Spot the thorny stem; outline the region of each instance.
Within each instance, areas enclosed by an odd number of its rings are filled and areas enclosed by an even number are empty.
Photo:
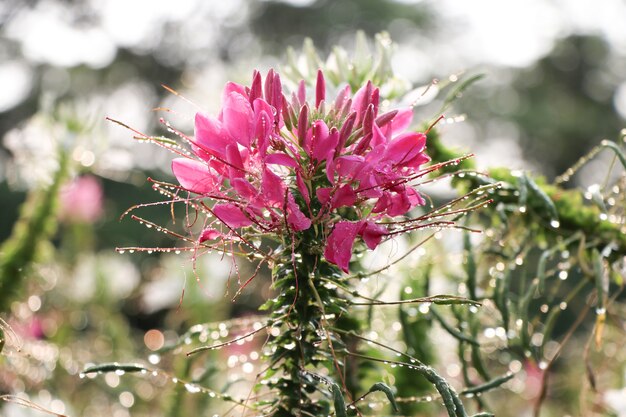
[[[342,340],[328,330],[340,315],[346,302],[337,294],[336,287],[322,284],[322,276],[330,279],[341,276],[337,268],[319,260],[319,255],[310,254],[300,244],[298,248],[289,248],[298,254],[298,259],[292,262],[290,253],[285,256],[285,261],[276,265],[273,272],[274,278],[274,287],[280,294],[269,303],[272,320],[280,317],[283,324],[280,333],[268,341],[268,348],[272,350],[269,358],[274,364],[264,373],[265,382],[270,389],[276,389],[278,393],[271,415],[275,417],[325,415],[329,412],[332,401],[327,396],[327,390],[322,388],[319,381],[310,375],[325,367],[333,379],[337,380],[345,387],[343,373],[337,354],[346,350]],[[330,351],[318,348],[324,341],[328,344]]]

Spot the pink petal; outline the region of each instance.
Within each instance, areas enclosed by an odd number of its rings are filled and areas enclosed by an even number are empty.
[[[416,206],[419,205],[423,205],[425,202],[419,193],[410,187],[404,187],[402,191],[394,193],[389,200],[389,204],[387,208],[386,214],[392,217],[405,214]]]
[[[226,131],[223,128],[221,122],[214,118],[200,113],[196,113],[195,118],[195,125],[194,152],[200,157],[205,160],[209,159],[211,154],[223,158],[226,146],[231,142]]]
[[[228,171],[230,178],[234,178],[243,177],[243,161],[237,145],[235,144],[231,144],[226,147],[226,160],[228,163]]]
[[[247,201],[251,201],[255,198],[258,193],[258,191],[254,188],[250,182],[243,178],[232,178],[230,183],[233,188],[241,198]]]
[[[288,196],[287,209],[287,220],[289,225],[292,230],[296,231],[300,231],[308,229],[311,225],[311,220],[301,211],[292,194],[290,193]]]
[[[324,159],[328,151],[324,146],[328,140],[329,132],[329,128],[323,120],[317,120],[313,125],[311,131],[311,151],[310,153],[314,160],[320,161]]]
[[[326,161],[326,176],[328,180],[331,184],[335,182],[335,176],[336,170],[334,154],[329,153],[327,156]]]
[[[379,88],[375,88],[372,92],[371,96],[371,100],[370,102],[372,106],[373,104],[374,110],[374,114],[377,115],[378,113],[380,96],[380,92]]]
[[[372,221],[367,221],[362,228],[359,233],[362,237],[369,249],[375,249],[380,243],[383,237],[388,233],[386,227],[379,225]]]
[[[360,122],[362,122],[367,108],[370,103],[371,99],[372,89],[372,82],[368,81],[366,85],[362,86],[355,94],[352,101],[352,110],[357,113],[357,118],[356,123],[358,126]]]
[[[250,226],[252,222],[242,211],[237,205],[229,203],[223,204],[216,204],[212,210],[216,217],[221,221],[227,225],[232,228],[236,228]]]
[[[262,196],[269,205],[275,207],[281,207],[284,205],[285,195],[285,187],[280,177],[267,168],[265,168],[263,172],[262,183]]]
[[[306,85],[304,80],[299,81],[297,96],[300,105],[303,105],[306,101]]]
[[[335,193],[333,197],[332,208],[337,208],[345,206],[351,206],[355,204],[356,200],[356,194],[350,185],[347,184],[340,187]]]
[[[223,125],[233,139],[249,149],[254,130],[254,124],[255,118],[248,98],[243,95],[236,92],[233,92],[227,95],[223,104],[222,115],[222,119]]]
[[[296,176],[296,181],[298,189],[307,204],[310,204],[310,196],[308,188],[304,182],[304,181],[300,172],[301,171],[297,171]]]
[[[319,140],[317,145],[313,152],[313,158],[319,161],[326,159],[327,160],[333,157],[337,148],[339,139],[339,133],[337,129],[333,127],[328,135],[323,140]]]
[[[406,166],[411,166],[411,162],[417,158],[424,150],[425,146],[426,136],[422,133],[408,132],[398,136],[391,141],[388,146],[385,153],[385,159],[395,165],[403,167]]]
[[[253,75],[253,80],[250,88],[249,97],[251,102],[253,102],[258,98],[262,98],[262,77],[260,73],[255,69]]]
[[[405,109],[400,109],[396,115],[390,123],[392,132],[394,134],[401,132],[407,129],[410,125],[412,121],[413,117],[413,108],[403,108]]]
[[[264,157],[269,146],[269,138],[274,128],[275,122],[277,122],[277,110],[272,107],[264,99],[255,99],[253,105],[255,116],[255,136],[258,142],[257,146],[262,157]]]
[[[338,150],[338,155],[341,153],[346,142],[349,137],[353,132],[352,130],[355,124],[356,117],[356,113],[352,112],[347,118],[344,123],[340,131],[339,137]]]
[[[268,155],[265,159],[266,164],[272,164],[284,166],[288,167],[297,168],[298,166],[297,162],[293,158],[288,155],[284,153],[276,153]]]
[[[319,108],[320,103],[325,100],[325,96],[326,90],[325,81],[323,73],[320,69],[317,73],[316,88],[316,108]]]
[[[370,144],[370,148],[375,148],[380,145],[384,145],[388,143],[388,139],[384,134],[382,130],[378,125],[374,124],[373,123],[372,132],[372,138]]]
[[[325,204],[329,201],[330,197],[330,192],[332,188],[328,187],[324,187],[326,188],[318,188],[316,191],[316,195],[318,200],[321,204]]]
[[[305,150],[310,155],[311,139],[311,134],[308,127],[308,121],[309,109],[307,104],[305,104],[301,107],[297,123],[297,128],[298,142]]]
[[[410,187],[407,187],[407,191],[408,198],[412,208],[419,205],[424,205],[426,202],[424,198],[414,189]]]
[[[262,158],[264,158],[267,152],[267,150],[270,144],[270,136],[273,125],[273,120],[265,110],[261,110],[256,116],[256,122],[255,120],[256,127],[255,132],[255,136],[257,140],[257,147]]]
[[[283,105],[282,85],[281,83],[279,74],[270,69],[266,77],[265,84],[265,95],[266,101],[276,109],[282,109]]]
[[[367,198],[380,198],[383,194],[383,189],[385,182],[381,183],[380,180],[373,174],[369,173],[365,175],[360,175],[358,179],[359,183],[358,191],[360,196]]]
[[[171,168],[173,173],[183,188],[189,191],[199,194],[207,194],[213,192],[216,187],[216,181],[206,164],[198,161],[186,158],[175,158],[172,162]]]
[[[334,227],[331,233],[328,237],[326,247],[324,251],[324,256],[328,262],[332,263],[340,267],[344,272],[349,273],[349,264],[352,254],[354,241],[360,228],[362,227],[362,222],[339,221]]]
[[[384,213],[390,205],[391,204],[390,197],[388,192],[383,192],[382,196],[380,196],[373,208],[372,211],[374,213]]]
[[[334,107],[337,109],[341,109],[345,104],[346,101],[349,96],[350,92],[350,87],[351,86],[347,85],[345,87],[341,89],[336,98]]]
[[[200,244],[208,240],[214,240],[224,235],[219,231],[215,229],[211,228],[207,228],[202,231],[202,232],[198,240]]]
[[[224,103],[227,99],[227,98],[231,93],[235,93],[239,94],[243,96],[247,96],[247,95],[245,87],[239,84],[232,82],[227,82],[224,89],[222,96],[222,103]]]
[[[343,178],[354,178],[363,165],[364,159],[363,157],[354,155],[346,156],[339,157],[335,159],[335,169],[339,176]]]

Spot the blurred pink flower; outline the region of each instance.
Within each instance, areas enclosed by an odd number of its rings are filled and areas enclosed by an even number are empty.
[[[279,75],[271,69],[263,82],[261,74],[255,71],[251,87],[228,83],[222,98],[223,109],[216,118],[198,112],[195,118],[195,136],[189,139],[194,156],[173,159],[172,169],[181,186],[187,191],[218,201],[209,212],[228,229],[216,234],[213,220],[206,226],[210,232],[202,233],[200,241],[240,239],[239,228],[254,228],[258,232],[280,236],[306,231],[316,224],[315,235],[324,246],[324,258],[347,272],[355,241],[359,235],[369,249],[374,249],[388,233],[415,228],[410,222],[394,222],[393,217],[404,215],[416,206],[424,204],[424,199],[409,183],[422,175],[421,166],[430,160],[425,153],[426,134],[406,130],[412,120],[412,111],[408,108],[395,110],[379,115],[379,91],[370,81],[351,97],[349,85],[343,88],[333,102],[327,102],[324,75],[319,70],[316,84],[314,105],[307,102],[305,83],[301,82],[296,93],[292,94],[290,100],[284,95]]]
[[[61,219],[68,222],[83,223],[94,223],[103,215],[103,191],[100,183],[94,176],[86,175],[77,178],[66,184],[62,188],[60,192],[60,207],[59,214]]]

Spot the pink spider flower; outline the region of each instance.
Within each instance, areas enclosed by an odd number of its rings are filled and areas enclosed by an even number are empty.
[[[226,225],[227,231],[219,231],[211,224],[201,233],[200,242],[222,239],[241,234],[235,229],[252,228],[263,233],[273,233],[279,236],[307,231],[314,226],[316,239],[323,245],[324,258],[347,272],[355,241],[360,238],[370,250],[376,248],[385,237],[397,232],[398,223],[407,231],[412,226],[405,221],[394,223],[393,218],[405,215],[416,206],[425,204],[423,198],[410,182],[424,173],[421,166],[430,160],[425,153],[426,134],[407,130],[412,120],[412,109],[406,108],[379,114],[379,91],[370,81],[352,96],[349,85],[343,88],[332,102],[326,100],[326,90],[323,72],[318,72],[314,105],[307,100],[304,80],[289,98],[284,94],[279,75],[271,69],[263,81],[260,72],[254,72],[252,84],[248,87],[233,83],[227,84],[222,99],[222,110],[216,118],[199,112],[195,118],[195,135],[190,139],[194,157],[175,158],[171,167],[181,187],[201,198],[207,197],[218,201],[210,210],[216,220]]]

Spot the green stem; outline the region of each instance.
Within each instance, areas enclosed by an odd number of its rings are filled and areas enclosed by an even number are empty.
[[[271,318],[281,322],[280,334],[268,342],[272,352],[270,359],[275,364],[268,372],[276,376],[269,379],[268,386],[278,391],[273,417],[320,415],[327,415],[330,409],[331,399],[327,396],[328,388],[320,385],[322,380],[315,376],[321,368],[326,368],[331,376],[338,375],[334,359],[335,349],[345,349],[342,341],[329,332],[331,319],[326,316],[327,312],[338,317],[345,300],[341,299],[336,292],[336,287],[322,284],[321,276],[331,279],[341,277],[339,271],[320,260],[319,256],[302,253],[298,263],[290,260],[278,265],[274,270],[274,288],[280,293],[271,303],[272,314]],[[321,348],[326,343],[329,349]]]
[[[59,151],[59,167],[54,176],[51,184],[47,189],[31,191],[21,208],[21,214],[13,229],[11,237],[0,247],[0,312],[7,311],[13,298],[20,288],[31,264],[36,260],[43,243],[50,239],[56,230],[56,224],[54,218],[56,213],[58,194],[61,186],[66,178],[69,164],[68,157],[64,151]]]

